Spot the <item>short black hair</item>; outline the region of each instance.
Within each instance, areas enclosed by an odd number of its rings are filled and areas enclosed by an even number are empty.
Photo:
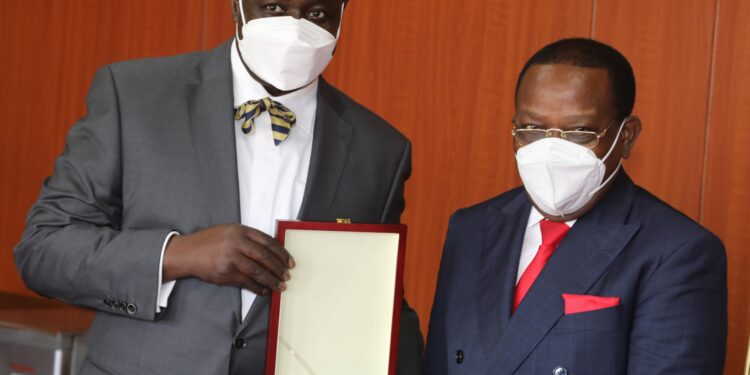
[[[625,118],[631,114],[634,106],[636,89],[633,70],[627,59],[618,51],[609,45],[588,38],[570,38],[560,40],[547,45],[534,54],[526,63],[520,73],[516,84],[515,97],[516,105],[518,98],[518,92],[522,81],[528,69],[534,65],[559,64],[566,64],[579,67],[594,68],[599,68],[607,70],[610,80],[614,107],[619,118]]]

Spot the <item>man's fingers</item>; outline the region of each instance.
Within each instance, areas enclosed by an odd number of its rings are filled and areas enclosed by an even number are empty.
[[[281,261],[270,251],[265,247],[251,240],[247,240],[241,250],[245,258],[254,262],[274,274],[276,278],[282,281],[286,281],[290,279],[290,273]]]
[[[261,264],[248,259],[244,259],[235,263],[235,267],[247,278],[247,282],[254,282],[262,287],[266,287],[275,290],[284,291],[286,287],[285,283],[270,272]],[[260,294],[258,292],[254,291],[256,294]]]
[[[290,253],[275,240],[267,247],[286,267],[291,269],[295,267],[296,265]]]
[[[260,231],[247,227],[246,234],[247,237],[254,242],[266,248],[283,264],[285,268],[294,268],[296,264],[287,250],[283,247],[273,238]]]

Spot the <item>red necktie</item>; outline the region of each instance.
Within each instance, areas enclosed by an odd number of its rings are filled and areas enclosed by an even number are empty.
[[[537,277],[541,272],[550,257],[570,228],[564,222],[556,222],[544,219],[540,222],[540,226],[542,237],[542,243],[539,247],[535,256],[522,275],[516,286],[512,312],[515,312],[518,307]]]

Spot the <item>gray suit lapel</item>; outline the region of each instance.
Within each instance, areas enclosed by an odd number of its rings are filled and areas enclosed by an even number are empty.
[[[327,221],[334,220],[329,215],[329,211],[334,199],[349,152],[354,131],[353,127],[343,118],[344,105],[337,96],[333,88],[321,78],[318,91],[317,104],[312,151],[307,181],[302,203],[298,218],[302,220]]]
[[[189,84],[188,91],[188,104],[193,145],[201,180],[205,193],[205,205],[212,224],[236,223],[240,222],[239,191],[233,113],[233,95],[230,50],[231,43],[226,43],[211,52],[201,62],[196,70],[196,81]],[[240,321],[240,299],[239,292],[232,302],[238,326]]]
[[[515,313],[507,324],[488,364],[487,373],[513,373],[562,316],[564,312],[562,293],[585,294],[606,270],[639,229],[640,224],[624,224],[633,198],[633,186],[627,176],[620,176],[617,183],[606,196],[592,211],[577,222],[555,252]],[[517,268],[517,259],[514,264]]]
[[[270,302],[270,296],[265,297],[258,295],[254,300],[245,318],[237,330],[237,334],[239,334],[246,330],[247,327],[251,326],[254,321],[258,320],[263,320],[262,331],[265,332],[267,327],[266,328],[266,324],[268,319],[268,310]],[[262,327],[257,325],[254,327]]]

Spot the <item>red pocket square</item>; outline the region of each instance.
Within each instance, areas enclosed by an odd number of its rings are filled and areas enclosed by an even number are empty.
[[[565,315],[592,311],[617,306],[620,304],[620,297],[604,297],[589,295],[561,294],[564,300],[565,310]]]

